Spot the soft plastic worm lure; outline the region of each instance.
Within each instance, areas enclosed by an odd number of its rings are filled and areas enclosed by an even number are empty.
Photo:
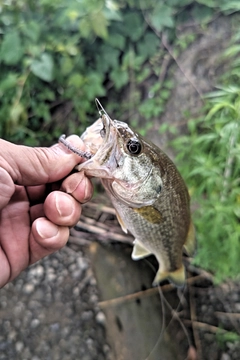
[[[60,142],[61,143],[71,151],[75,153],[79,156],[84,158],[88,160],[92,158],[93,154],[89,153],[91,152],[86,152],[79,149],[80,148],[75,147],[69,143],[66,139],[66,135],[64,134],[60,136],[58,142]],[[103,116],[107,116],[109,118],[108,114],[107,113],[97,98],[96,97],[95,101],[98,111],[101,117]]]
[[[61,135],[58,141],[61,143],[71,151],[79,156],[84,158],[88,160],[93,156],[90,152],[86,152],[79,149],[80,148],[75,147],[70,143],[66,140],[66,135],[62,134],[64,135]]]

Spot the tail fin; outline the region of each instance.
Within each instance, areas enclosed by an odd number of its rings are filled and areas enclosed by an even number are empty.
[[[155,286],[162,281],[167,279],[176,286],[179,287],[183,287],[185,283],[186,276],[185,275],[185,269],[182,263],[181,267],[173,272],[166,272],[161,271],[161,268],[159,269],[153,282],[154,287]]]

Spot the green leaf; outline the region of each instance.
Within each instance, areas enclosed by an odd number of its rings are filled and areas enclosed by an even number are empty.
[[[119,68],[115,68],[110,74],[110,78],[113,82],[116,89],[120,89],[125,85],[128,83],[129,79],[129,75],[127,71],[123,71]]]
[[[73,86],[77,88],[80,88],[85,83],[86,79],[86,78],[82,76],[83,75],[77,73],[73,73],[69,78],[68,83],[69,86]]]
[[[40,59],[38,60],[34,60],[31,65],[31,67],[30,67],[33,74],[42,80],[47,81],[45,82],[50,82],[52,81],[54,77],[53,75],[54,65],[53,60],[51,55],[47,53],[43,53],[40,57]]]
[[[11,110],[10,111],[10,119],[12,120],[12,124],[17,125],[17,124],[19,121],[21,116],[24,111],[24,107],[20,102],[12,106]]]
[[[159,2],[157,6],[155,8],[153,12],[150,16],[149,18],[152,25],[157,31],[161,31],[164,27],[168,27],[172,28],[174,26],[174,22],[172,16],[172,8],[168,7],[167,5],[163,5],[163,4]]]
[[[97,14],[92,15],[91,20],[91,25],[93,30],[96,35],[104,39],[107,37],[108,33],[108,28],[107,30],[108,25],[108,21],[102,12],[98,12]]]
[[[22,57],[23,53],[23,49],[21,43],[20,37],[18,33],[19,32],[14,31],[10,33],[7,33],[4,37],[1,48],[0,55],[0,59],[7,65],[13,65],[17,64]]]
[[[143,34],[145,30],[142,17],[139,14],[135,13],[129,13],[127,14],[126,14],[123,20],[122,29],[125,35],[126,36],[130,38],[133,42],[135,42],[139,40]]]
[[[143,40],[138,42],[137,47],[139,55],[143,56],[145,59],[149,58],[155,54],[160,43],[160,41],[158,37],[153,33],[151,32],[147,32],[143,39]]]
[[[199,6],[197,3],[193,8],[192,12],[194,19],[196,19],[199,23],[203,23],[204,22],[209,21],[212,16],[214,12],[214,10],[206,6]]]
[[[116,10],[108,8],[107,8],[103,10],[104,15],[107,20],[123,21],[122,20],[122,16],[120,12]]]
[[[2,91],[3,92],[7,91],[8,89],[15,88],[17,84],[18,78],[17,74],[13,73],[10,72],[5,78],[1,80],[0,85],[0,95]]]
[[[108,37],[106,39],[106,43],[115,48],[122,50],[124,49],[126,41],[126,39],[123,35],[116,33],[111,34],[111,32]]]
[[[106,72],[113,68],[117,68],[118,66],[120,51],[117,49],[110,46],[106,44],[103,44],[99,52],[96,56],[97,68],[101,75]]]
[[[41,26],[38,22],[31,20],[28,24],[27,22],[23,24],[22,29],[23,34],[25,35],[36,44],[40,36],[41,30]]]

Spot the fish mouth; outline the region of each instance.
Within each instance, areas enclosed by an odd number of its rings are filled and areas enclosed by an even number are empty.
[[[86,147],[87,151],[91,153],[92,155],[91,159],[90,159],[78,166],[78,170],[84,170],[87,175],[94,176],[102,178],[113,178],[112,173],[117,166],[117,159],[119,152],[117,149],[117,130],[114,125],[114,123],[106,112],[101,105],[99,101],[96,99],[97,107],[100,104],[101,108],[99,111],[101,117],[90,126],[86,130],[81,137]]]

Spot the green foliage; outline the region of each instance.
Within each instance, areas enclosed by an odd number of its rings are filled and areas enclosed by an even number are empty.
[[[198,252],[195,260],[196,264],[214,273],[216,282],[220,282],[228,278],[239,279],[240,269],[239,265],[240,243],[240,116],[240,71],[238,58],[240,52],[239,43],[240,33],[236,33],[222,58],[229,63],[229,70],[221,76],[219,80],[224,86],[207,95],[202,115],[197,119],[193,119],[188,122],[189,135],[180,137],[173,142],[178,153],[177,159],[181,165],[180,169],[189,186],[193,204],[196,209],[194,213],[194,221],[197,230]]]
[[[234,343],[239,344],[240,340],[240,336],[235,332],[228,331],[224,330],[224,332],[220,327],[219,330],[216,335],[216,339],[221,348],[225,348],[227,342],[228,343]]]
[[[181,170],[189,185],[192,200],[197,208],[194,214],[194,222],[196,226],[199,250],[195,259],[196,264],[214,272],[216,283],[230,277],[235,278],[239,276],[240,233],[240,122],[239,114],[240,104],[240,87],[230,86],[209,94],[206,106],[209,110],[207,115],[189,122],[189,128],[190,136],[181,137],[174,141],[174,145],[178,151],[178,160],[182,165]]]
[[[106,93],[103,84],[106,73],[97,68],[97,57],[93,57],[93,52],[97,53],[100,47],[99,43],[94,50],[93,44],[107,37],[110,22],[118,22],[122,20],[117,5],[112,1],[105,1],[87,0],[79,2],[74,0],[67,1],[57,0],[49,2],[42,0],[35,2],[29,0],[17,2],[13,1],[4,2],[1,8],[0,25],[1,30],[0,45],[0,135],[13,141],[31,144],[50,143],[63,132],[73,129],[76,133],[81,133],[86,125],[87,114],[91,114],[93,101],[96,96],[102,96]],[[108,60],[108,67],[115,66],[119,52],[112,53]],[[66,108],[70,110],[64,115]]]
[[[81,133],[92,116],[96,116],[93,98],[109,96],[107,89],[111,89],[112,109],[116,116],[126,111],[133,121],[132,114],[139,110],[134,119],[142,116],[148,119],[160,115],[171,92],[169,87],[157,80],[166,51],[161,46],[161,34],[164,32],[180,51],[194,40],[194,35],[176,36],[176,27],[188,19],[189,13],[195,21],[203,22],[207,18],[214,7],[220,10],[231,11],[236,8],[233,1],[210,2],[186,0],[155,1],[117,0],[56,0],[52,1],[40,0],[35,2],[31,0],[21,1],[8,0],[1,3],[0,14],[0,136],[13,141],[34,145],[51,143],[63,132]],[[142,99],[141,86],[151,75],[155,76],[153,84],[148,95]],[[114,99],[121,99],[121,94],[130,91],[129,103],[120,110],[118,101],[114,103]]]

